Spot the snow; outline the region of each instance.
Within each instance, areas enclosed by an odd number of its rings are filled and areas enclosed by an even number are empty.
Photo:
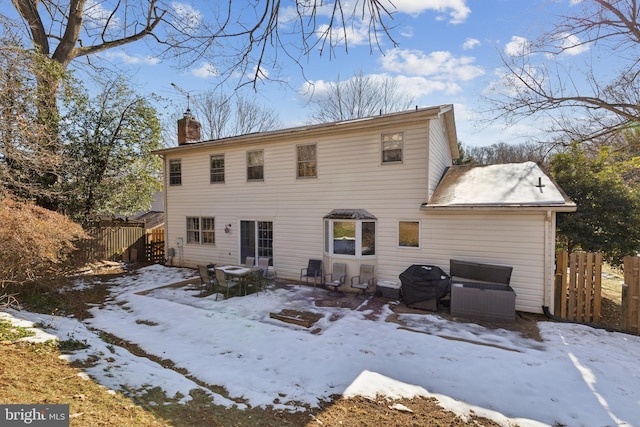
[[[261,294],[230,298],[198,297],[198,291],[184,287],[164,287],[195,276],[194,270],[153,265],[109,282],[112,296],[104,305],[91,308],[92,318],[84,320],[9,310],[0,316],[33,326],[61,340],[76,339],[90,346],[67,357],[71,360],[97,359],[99,363],[84,370],[99,383],[114,390],[136,391],[160,386],[167,395],[189,401],[189,390],[201,389],[220,405],[241,407],[273,405],[277,409],[298,411],[304,403],[313,406],[333,395],[398,398],[419,396],[436,397],[442,406],[463,416],[473,413],[490,418],[503,425],[538,426],[560,424],[568,426],[640,426],[640,337],[567,323],[538,322],[542,342],[505,329],[488,329],[476,324],[448,321],[435,314],[399,314],[404,326],[384,320],[393,312],[387,304],[381,313],[313,305],[314,289],[295,285]],[[137,345],[145,352],[162,359],[170,359],[185,375],[99,339],[101,330]],[[285,309],[316,312],[323,317],[310,329],[272,319],[268,314]],[[220,385],[229,392],[226,398],[198,384]]]

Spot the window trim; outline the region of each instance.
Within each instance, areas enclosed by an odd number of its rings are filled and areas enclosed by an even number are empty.
[[[420,220],[398,220],[397,225],[397,247],[400,249],[421,249],[421,237],[422,229]],[[400,238],[401,231],[400,228],[401,223],[416,223],[418,227],[417,246],[405,245],[401,245]]]
[[[317,146],[317,143],[311,143],[307,144],[296,144],[296,179],[302,179],[317,178],[318,176]],[[302,147],[309,147],[311,146],[314,148],[313,153],[313,160],[300,160],[300,154],[299,149]],[[313,163],[314,175],[300,175],[300,168],[301,164],[309,164]]]
[[[195,244],[211,246],[216,246],[215,217],[187,216],[186,219],[186,244]],[[197,228],[190,228],[190,223],[196,224],[195,220],[197,220]],[[206,241],[205,235],[209,235],[212,237],[212,241]],[[205,222],[209,222],[210,219],[211,226],[205,229]]]
[[[246,170],[247,182],[260,182],[264,181],[264,166],[265,162],[264,155],[264,149],[259,149],[257,150],[251,150],[246,152]],[[253,153],[258,153],[258,152],[262,154],[262,164],[254,166],[250,166],[249,161],[249,156]],[[261,178],[250,178],[250,168],[257,168],[260,167],[262,172],[261,174]]]
[[[170,159],[169,162],[168,168],[169,182],[169,186],[182,186],[182,176],[181,159]],[[179,167],[179,172],[176,174],[172,169],[172,165],[176,165],[176,163]],[[177,182],[173,181],[177,178]]]
[[[377,256],[375,243],[378,228],[377,219],[360,219],[324,218],[324,235],[326,240],[324,245],[325,253],[329,256],[348,259],[375,259]],[[334,253],[334,222],[351,222],[355,223],[355,255],[347,254]],[[374,232],[373,239],[374,243],[373,248],[373,254],[362,254],[363,246],[363,223],[370,223],[374,224]]]
[[[399,164],[403,163],[404,157],[404,132],[390,132],[382,133],[380,138],[381,144],[381,165],[390,164]],[[389,149],[385,149],[385,143],[390,143],[394,142],[393,140],[385,141],[385,137],[391,137],[395,135],[400,135],[400,148]],[[385,154],[391,151],[399,151],[400,155],[400,160],[385,160]]]
[[[210,184],[225,184],[225,153],[222,154],[214,154],[210,155],[209,163],[210,169]],[[220,168],[214,168],[213,164],[214,158],[219,159],[221,158],[222,162],[222,167]],[[218,176],[221,174],[223,180],[214,180],[214,176]]]

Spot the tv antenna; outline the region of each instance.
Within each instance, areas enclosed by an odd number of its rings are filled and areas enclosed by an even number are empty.
[[[187,97],[187,112],[190,112],[190,96],[189,92],[186,91],[178,86],[174,83],[170,83],[173,87]]]

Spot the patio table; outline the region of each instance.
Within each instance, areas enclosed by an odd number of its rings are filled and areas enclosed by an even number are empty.
[[[250,268],[245,266],[237,265],[224,265],[215,267],[215,269],[221,270],[227,275],[235,277],[239,279],[241,290],[241,294],[243,285],[245,290],[244,293],[246,294],[247,281],[252,274],[259,270],[258,268]]]

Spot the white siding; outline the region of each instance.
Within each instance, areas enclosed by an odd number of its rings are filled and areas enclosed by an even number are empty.
[[[378,218],[377,231],[377,251],[379,255],[397,247],[397,218],[412,219],[421,217],[420,205],[426,201],[428,128],[427,121],[422,120],[412,125],[371,127],[365,131],[346,133],[340,135],[315,137],[311,135],[264,144],[253,144],[209,146],[202,150],[192,149],[166,155],[167,159],[180,158],[182,163],[182,186],[167,186],[167,210],[166,222],[168,246],[178,250],[172,264],[188,266],[209,262],[239,262],[239,220],[256,220],[274,222],[274,259],[279,277],[296,279],[309,258],[323,258],[323,217],[333,209],[365,209]],[[216,246],[186,245],[186,216],[211,216],[216,218]],[[318,178],[296,179],[296,144],[317,143]],[[380,135],[384,132],[404,132],[403,163],[381,165],[381,146]],[[246,182],[246,151],[264,148],[264,182]],[[225,184],[209,184],[209,155],[221,153],[225,154]],[[184,249],[181,253],[174,243],[179,236],[185,239]],[[224,224],[232,224],[232,233],[224,234]]]
[[[512,266],[513,270],[511,284],[516,293],[516,310],[537,313],[542,313],[545,273],[544,263],[545,227],[545,213],[518,214],[480,214],[469,210],[469,213],[427,214],[423,224],[422,242],[424,246],[422,262],[437,265],[449,273],[449,259],[457,259]]]
[[[451,153],[445,131],[445,124],[444,117],[441,117],[437,120],[430,121],[430,130],[429,135],[431,147],[429,155],[428,193],[426,197],[428,201],[439,182],[446,168],[452,165]]]

